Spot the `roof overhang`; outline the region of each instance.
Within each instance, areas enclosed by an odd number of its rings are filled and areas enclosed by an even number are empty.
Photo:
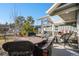
[[[43,16],[39,18],[39,20],[43,20],[47,18],[49,22],[53,24],[53,22],[50,16],[48,15],[44,16]]]
[[[52,5],[46,12],[46,13],[50,15],[60,4],[61,3],[56,3]]]
[[[64,21],[60,19],[60,21],[54,21],[54,20],[51,16],[47,15],[45,16],[43,16],[38,19],[41,20],[45,20],[47,18],[49,22],[57,26],[65,23]]]
[[[63,3],[57,3],[55,4],[50,8],[46,11],[46,13],[52,16],[54,15],[58,15],[68,12],[74,11],[79,9],[79,7],[78,5],[77,7],[75,3],[71,3],[65,4],[61,6],[58,6],[62,4]]]
[[[55,4],[45,12],[51,16],[59,15],[65,22],[65,23],[70,22],[76,22],[76,14],[77,12],[75,11],[79,10],[79,4],[75,3],[64,3],[66,4],[61,3],[57,3]]]

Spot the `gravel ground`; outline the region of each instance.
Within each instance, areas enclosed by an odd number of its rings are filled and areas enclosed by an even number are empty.
[[[7,56],[9,54],[2,49],[2,44],[5,43],[5,41],[4,40],[0,40],[0,56]],[[7,42],[13,41],[13,39],[10,39],[6,41]]]
[[[0,56],[8,56],[8,53],[6,52],[0,47]]]

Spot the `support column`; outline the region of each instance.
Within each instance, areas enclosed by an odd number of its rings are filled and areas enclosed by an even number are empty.
[[[54,34],[55,28],[54,24],[52,24],[52,35],[54,38]]]
[[[78,49],[79,47],[79,9],[77,12],[77,30],[78,42]]]
[[[43,19],[41,19],[41,35],[43,36],[44,29],[43,24]]]

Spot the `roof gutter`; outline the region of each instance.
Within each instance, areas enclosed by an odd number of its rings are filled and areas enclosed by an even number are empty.
[[[51,12],[55,10],[61,3],[54,3],[56,4],[52,5],[53,6],[49,8],[46,12],[47,14],[51,14]]]

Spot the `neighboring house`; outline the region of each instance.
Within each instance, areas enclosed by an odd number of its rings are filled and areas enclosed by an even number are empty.
[[[51,16],[55,16],[58,15],[59,16],[64,20],[66,25],[69,23],[70,25],[75,26],[77,30],[77,35],[78,33],[77,37],[78,35],[78,43],[79,41],[79,4],[77,3],[55,3],[57,4],[52,4],[54,5],[45,12]],[[69,26],[69,25],[68,24],[68,26]],[[79,48],[79,45],[78,46]]]
[[[0,24],[0,34],[6,34],[4,33],[9,34],[13,34],[14,32],[14,26],[7,25],[3,24]]]
[[[0,33],[4,33],[9,30],[9,26],[7,25],[0,24]]]

